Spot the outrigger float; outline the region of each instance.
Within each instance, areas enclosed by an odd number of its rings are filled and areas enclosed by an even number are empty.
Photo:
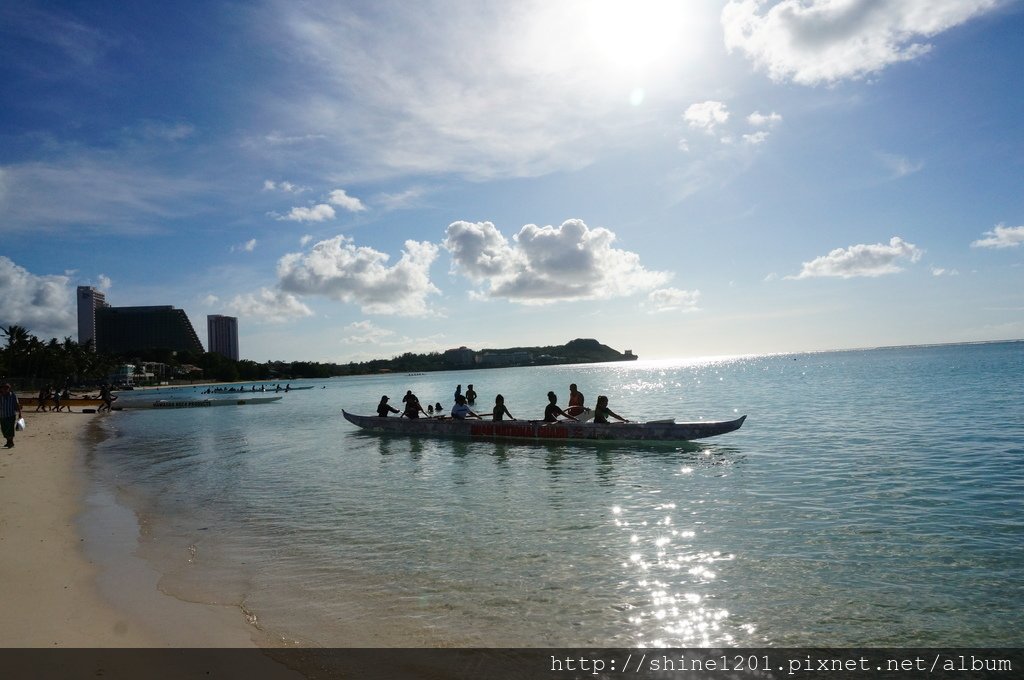
[[[608,423],[578,422],[563,420],[552,423],[540,421],[493,421],[473,419],[388,417],[355,415],[342,410],[343,417],[356,426],[371,432],[406,435],[468,438],[486,440],[492,439],[534,441],[611,441],[678,442],[709,438],[737,430],[743,425],[746,415],[734,420],[680,423],[669,420],[662,420],[639,423]]]

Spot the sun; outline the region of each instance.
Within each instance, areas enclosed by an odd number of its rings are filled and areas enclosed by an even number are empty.
[[[711,11],[711,4],[688,0],[550,0],[532,5],[527,15],[529,28],[519,36],[527,38],[516,48],[531,68],[552,76],[562,76],[567,82],[577,82],[591,92],[626,93],[634,105],[640,100],[644,89],[667,86],[699,68],[706,68],[708,45],[717,28],[717,19]]]
[[[641,74],[659,66],[663,62],[679,55],[689,37],[688,3],[678,0],[590,0],[580,4],[579,35],[595,59],[606,62],[605,67],[617,71]]]

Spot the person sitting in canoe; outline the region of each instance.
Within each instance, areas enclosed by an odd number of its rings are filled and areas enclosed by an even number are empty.
[[[426,416],[430,417],[428,413],[423,409],[417,397],[409,391],[403,399],[405,403],[405,408],[402,415],[407,418],[414,419],[418,418],[421,412]]]
[[[564,411],[557,405],[557,396],[553,391],[549,391],[547,396],[549,401],[548,405],[545,407],[544,418],[544,422],[552,423],[558,421],[558,417],[562,416],[570,420],[577,421],[577,419]]]
[[[609,424],[608,417],[611,416],[622,422],[629,422],[627,419],[623,418],[611,410],[608,405],[609,401],[607,396],[602,395],[598,397],[594,412],[593,422],[598,423]]]
[[[504,403],[504,395],[498,394],[495,399],[495,404],[491,415],[494,421],[501,421],[507,415],[510,420],[516,420],[508,410]]]
[[[584,394],[578,390],[577,385],[574,383],[569,386],[570,392],[568,400],[568,408],[566,409],[568,414],[574,416],[580,415],[587,410],[584,406]]]
[[[456,403],[452,408],[450,414],[453,419],[464,419],[468,417],[471,417],[479,419],[481,416],[470,409],[467,402],[466,397],[460,394],[456,398]]]
[[[391,407],[388,403],[388,398],[386,395],[382,397],[377,409],[377,415],[380,417],[387,417],[391,413],[401,413],[398,409]]]

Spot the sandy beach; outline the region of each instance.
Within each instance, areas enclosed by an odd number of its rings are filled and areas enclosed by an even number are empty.
[[[36,413],[26,409],[27,429],[17,433],[14,449],[0,449],[0,601],[4,604],[0,621],[0,646],[27,648],[166,648],[170,647],[257,648],[259,631],[246,623],[243,613],[235,608],[183,602],[158,591],[158,574],[132,555],[137,526],[94,526],[90,532],[79,531],[87,487],[83,466],[83,445],[90,418],[120,416],[76,413]],[[110,582],[109,565],[101,565],[91,558],[85,535],[101,534],[105,531],[111,534],[103,550],[117,559],[115,598],[108,597],[100,583]]]

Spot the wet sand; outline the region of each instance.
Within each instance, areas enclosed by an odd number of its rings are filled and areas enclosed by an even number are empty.
[[[97,507],[96,493],[90,494],[83,466],[85,439],[90,419],[120,416],[76,413],[35,413],[29,409],[24,412],[27,429],[17,433],[13,449],[0,449],[0,599],[4,609],[0,621],[0,646],[27,648],[257,648],[263,641],[237,608],[183,602],[158,591],[158,575],[133,554],[138,525],[125,519],[124,509]],[[251,654],[252,661],[264,664],[262,653]],[[102,565],[94,557],[96,552],[105,555]],[[84,532],[80,522],[92,522]]]

